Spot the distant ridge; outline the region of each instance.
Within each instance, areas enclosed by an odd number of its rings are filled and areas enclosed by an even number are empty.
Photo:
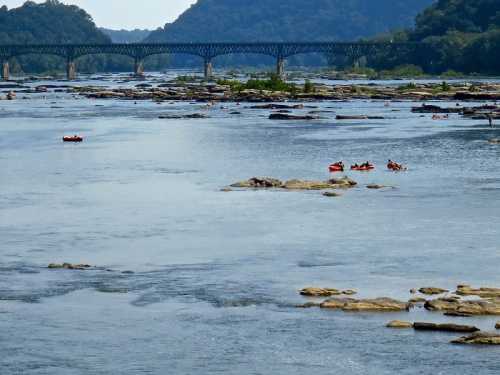
[[[426,7],[433,3],[434,0],[269,0],[199,0],[173,23],[167,24],[162,28],[152,32],[145,40],[149,42],[165,42],[252,41],[297,41],[356,40],[363,37],[369,37],[395,29],[408,27],[414,24],[415,16]]]

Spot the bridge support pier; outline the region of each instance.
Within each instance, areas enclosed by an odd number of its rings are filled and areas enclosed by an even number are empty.
[[[208,79],[212,78],[213,74],[213,67],[212,60],[208,58],[207,57],[204,61],[204,78],[208,80]]]
[[[76,78],[76,64],[73,59],[68,59],[67,64],[67,80],[75,80]]]
[[[2,72],[1,76],[3,80],[8,81],[10,77],[10,69],[9,62],[8,60],[4,60],[2,64]]]
[[[281,57],[278,57],[277,60],[277,67],[276,72],[277,76],[281,79],[284,79],[285,77],[285,58]]]
[[[143,77],[144,75],[144,60],[140,58],[136,57],[134,61],[134,73],[135,77]]]

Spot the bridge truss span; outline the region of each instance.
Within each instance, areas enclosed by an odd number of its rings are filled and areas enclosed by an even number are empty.
[[[232,54],[259,54],[274,57],[277,61],[277,74],[284,76],[285,59],[300,54],[318,53],[329,55],[341,55],[353,58],[358,58],[376,53],[380,51],[399,52],[403,50],[415,50],[425,47],[423,43],[394,43],[342,42],[251,42],[247,43],[148,43],[126,44],[64,44],[0,45],[0,59],[3,65],[2,76],[5,80],[9,78],[9,60],[16,57],[29,54],[61,56],[67,63],[67,79],[74,79],[76,75],[76,67],[75,60],[84,56],[100,54],[113,54],[127,56],[134,59],[135,74],[142,75],[144,67],[144,59],[149,56],[163,54],[186,54],[198,56],[203,59],[205,68],[205,75],[208,79],[212,74],[212,61],[215,57]]]

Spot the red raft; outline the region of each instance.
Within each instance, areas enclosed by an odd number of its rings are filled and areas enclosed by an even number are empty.
[[[67,142],[78,143],[83,142],[83,137],[75,135],[76,136],[64,136],[63,138],[63,142]]]
[[[351,166],[351,170],[356,171],[371,171],[375,169],[375,166],[370,164],[371,165],[365,166],[357,166],[355,165]]]
[[[344,166],[337,163],[336,163],[329,166],[329,170],[331,173],[340,172],[344,172]]]

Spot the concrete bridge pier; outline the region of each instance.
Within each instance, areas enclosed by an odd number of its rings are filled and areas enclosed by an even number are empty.
[[[136,57],[134,60],[134,73],[135,77],[143,77],[144,75],[144,60],[141,58]]]
[[[285,77],[285,58],[280,56],[280,57],[277,58],[277,68],[276,72],[277,76],[281,79],[284,79]]]
[[[76,64],[74,60],[69,58],[67,62],[67,80],[75,80],[76,78],[77,71],[76,70]]]
[[[8,60],[4,60],[2,63],[2,72],[1,76],[3,80],[8,81],[10,77],[10,69],[9,62]]]
[[[205,58],[204,63],[204,75],[205,79],[209,79],[212,78],[213,74],[213,67],[212,60],[209,58]]]

